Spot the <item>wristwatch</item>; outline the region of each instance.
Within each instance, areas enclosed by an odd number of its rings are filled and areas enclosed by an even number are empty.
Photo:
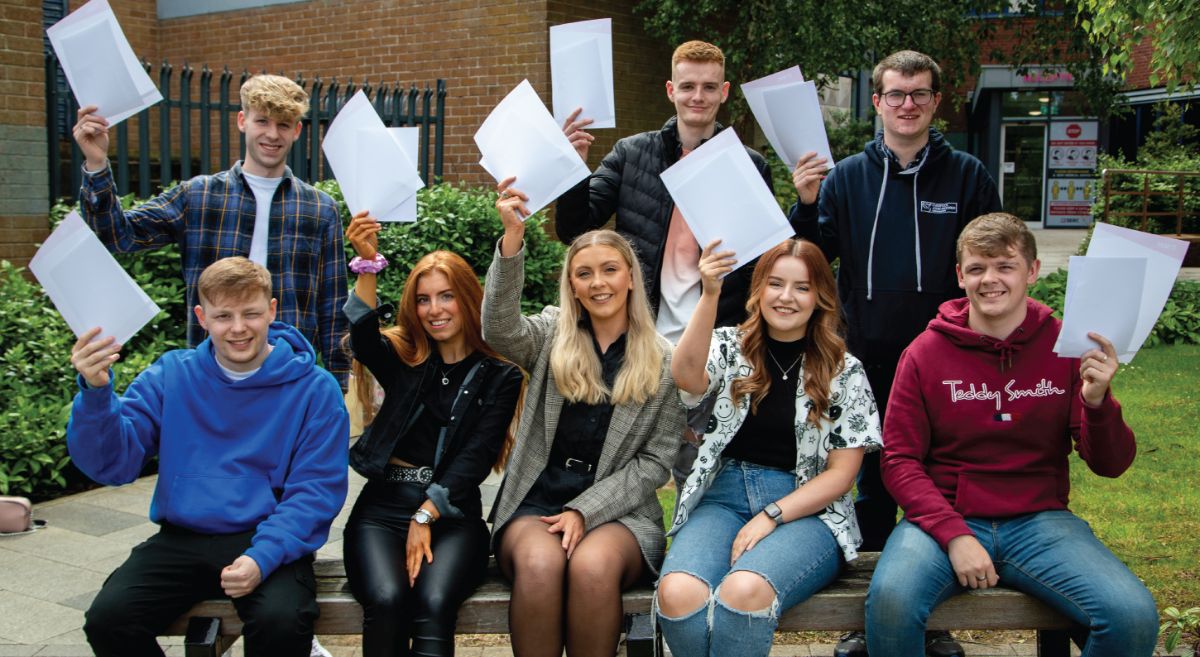
[[[768,504],[764,507],[763,512],[777,524],[775,525],[780,525],[784,523],[782,509],[774,502]]]
[[[419,524],[429,526],[436,520],[430,512],[423,508],[419,508],[412,516],[412,520]]]

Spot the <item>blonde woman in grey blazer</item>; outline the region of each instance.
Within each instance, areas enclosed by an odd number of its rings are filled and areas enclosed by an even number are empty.
[[[540,314],[523,316],[519,307],[523,278],[525,195],[511,187],[512,178],[500,183],[497,204],[505,230],[487,277],[482,315],[485,340],[498,352],[528,372],[529,380],[514,448],[494,511],[493,543],[502,573],[513,582],[509,629],[517,657],[560,656],[564,646],[571,657],[615,655],[622,620],[621,591],[641,579],[655,576],[663,558],[665,540],[656,489],[667,480],[684,424],[684,411],[670,373],[670,345],[655,332],[637,260],[628,242],[614,231],[592,231],[577,238],[569,249],[560,283],[560,307],[546,307]]]

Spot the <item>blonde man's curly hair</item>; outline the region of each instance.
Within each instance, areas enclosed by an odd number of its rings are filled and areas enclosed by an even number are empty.
[[[260,74],[249,78],[240,88],[240,97],[243,110],[252,109],[273,119],[294,122],[304,117],[309,109],[309,96],[299,85],[286,77],[268,74]]]

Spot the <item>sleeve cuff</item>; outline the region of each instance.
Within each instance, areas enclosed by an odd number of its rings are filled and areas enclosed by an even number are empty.
[[[382,308],[374,308],[365,303],[352,289],[343,308],[343,312],[352,324],[357,324],[366,318],[374,314],[381,312]]]
[[[86,164],[81,165],[81,168],[86,177],[91,178],[99,175],[106,172],[110,169],[110,163],[106,160],[104,167],[93,171],[87,169]]]
[[[281,555],[272,554],[272,550],[265,549],[260,545],[254,545],[244,552],[244,555],[249,557],[255,561],[260,570],[262,580],[264,581],[281,565],[282,561]]]
[[[438,510],[441,517],[455,518],[460,519],[465,517],[464,513],[450,502],[448,489],[437,483],[432,483],[426,490],[427,497],[435,506]]]
[[[1084,420],[1089,424],[1101,424],[1121,417],[1120,405],[1113,396],[1111,387],[1106,393],[1098,407],[1089,406],[1080,393],[1080,403],[1084,410]]]

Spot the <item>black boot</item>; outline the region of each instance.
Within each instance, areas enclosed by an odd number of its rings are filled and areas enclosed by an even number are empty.
[[[868,657],[866,638],[865,633],[861,631],[852,631],[843,635],[835,647],[834,652],[834,657]]]
[[[939,630],[925,632],[925,648],[927,657],[965,657],[965,651],[959,643],[955,641],[948,631]]]

